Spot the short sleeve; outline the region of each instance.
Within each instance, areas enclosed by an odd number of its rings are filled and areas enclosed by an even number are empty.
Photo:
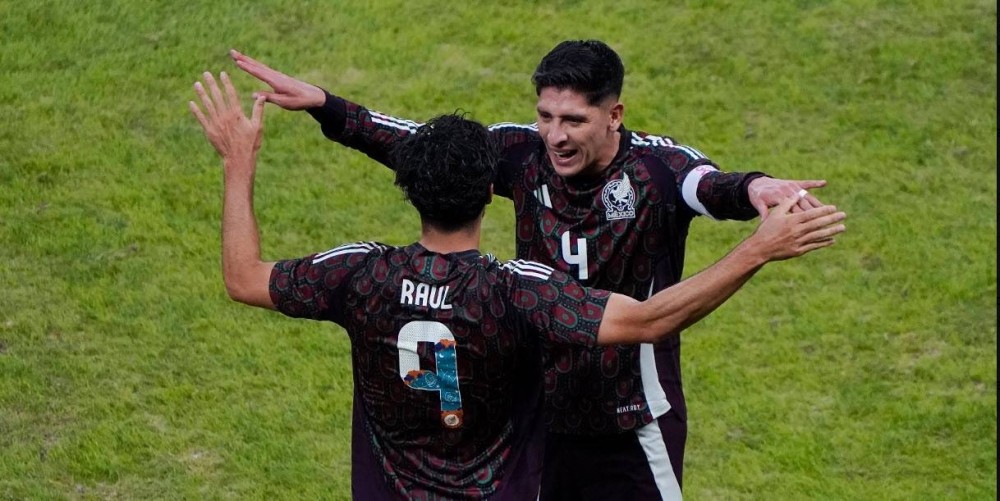
[[[548,341],[578,344],[592,347],[597,344],[597,335],[611,292],[585,287],[566,274],[539,263],[518,260],[506,264],[515,277],[512,299],[516,308],[536,332]]]
[[[329,320],[340,323],[343,313],[344,300],[351,277],[362,268],[366,257],[372,252],[381,248],[378,244],[359,242],[361,243],[343,245],[325,252],[312,255],[297,259],[283,260],[276,263],[271,272],[269,287],[271,299],[278,311],[290,317]]]

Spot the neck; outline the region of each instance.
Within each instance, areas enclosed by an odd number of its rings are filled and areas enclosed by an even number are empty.
[[[610,136],[608,142],[602,150],[597,162],[597,167],[593,172],[596,174],[601,173],[609,167],[616,156],[620,147],[621,137],[621,133],[616,130]]]
[[[448,232],[426,223],[422,223],[422,230],[419,242],[423,247],[430,251],[441,254],[446,254],[471,250],[478,250],[480,244],[481,226],[481,217],[471,226],[454,231]]]

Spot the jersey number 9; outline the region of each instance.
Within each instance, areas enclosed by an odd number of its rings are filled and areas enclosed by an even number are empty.
[[[459,428],[463,421],[463,414],[458,380],[456,343],[453,334],[443,323],[431,321],[412,321],[403,326],[399,333],[397,344],[399,355],[399,375],[408,387],[418,390],[440,392],[441,423],[448,428]],[[423,342],[434,343],[436,371],[421,370],[418,352],[418,345]]]

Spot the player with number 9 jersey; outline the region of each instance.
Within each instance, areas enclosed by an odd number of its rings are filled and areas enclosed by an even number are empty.
[[[275,307],[288,316],[333,321],[344,328],[351,340],[355,390],[353,425],[353,487],[355,499],[464,499],[526,500],[537,496],[542,458],[542,342],[549,341],[593,347],[610,292],[581,287],[568,275],[541,264],[517,260],[503,264],[474,250],[449,254],[432,253],[418,243],[398,248],[363,241],[299,259],[278,261],[271,274],[270,291]]]

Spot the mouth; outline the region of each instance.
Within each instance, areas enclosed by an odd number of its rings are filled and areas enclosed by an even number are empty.
[[[578,150],[567,150],[565,151],[551,151],[551,156],[553,163],[560,167],[565,167],[570,165],[578,154]]]

